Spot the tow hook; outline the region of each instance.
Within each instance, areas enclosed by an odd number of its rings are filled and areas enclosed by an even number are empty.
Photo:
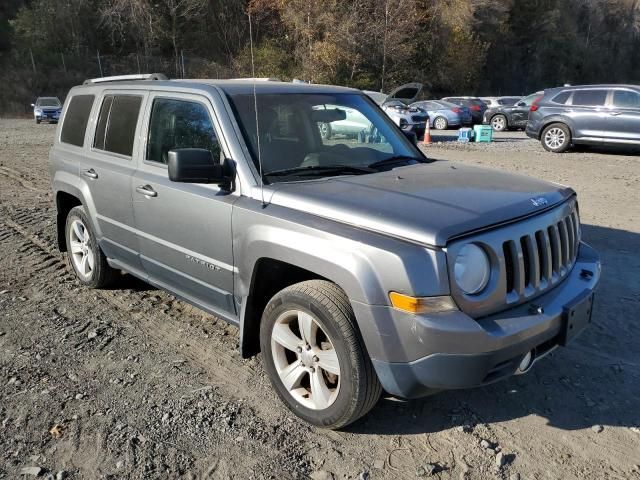
[[[580,277],[586,280],[590,280],[593,277],[594,273],[590,270],[586,269],[582,269],[580,275]]]

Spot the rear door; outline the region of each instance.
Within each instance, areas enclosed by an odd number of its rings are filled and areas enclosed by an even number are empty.
[[[137,133],[141,127],[142,117],[140,113],[145,104],[148,94],[139,90],[121,90],[113,91],[105,90],[98,99],[93,119],[90,125],[92,131],[90,147],[80,166],[80,172],[89,187],[96,212],[95,216],[100,232],[100,245],[106,256],[115,260],[134,273],[143,276],[138,253],[139,247],[135,229],[131,192],[131,179],[136,168],[132,153],[138,148],[139,140]]]
[[[564,114],[572,120],[575,138],[583,138],[587,137],[599,140],[606,135],[605,131],[611,127],[607,124],[608,114],[605,109],[608,93],[608,89],[581,89],[579,90],[574,90],[570,100],[570,104],[565,107]]]
[[[209,100],[204,96],[173,92],[151,92],[146,111],[142,147],[139,152],[138,165],[130,193],[133,198],[133,207],[140,246],[141,262],[151,281],[202,307],[232,321],[237,319],[233,297],[233,259],[231,225],[232,204],[238,197],[216,185],[181,183],[169,181],[167,163],[169,150],[181,148],[204,148],[210,150],[214,160],[219,161],[229,152],[221,142],[215,114]]]
[[[606,126],[604,133],[605,139],[615,140],[625,142],[640,143],[640,93],[630,89],[614,89],[611,94],[605,120]]]

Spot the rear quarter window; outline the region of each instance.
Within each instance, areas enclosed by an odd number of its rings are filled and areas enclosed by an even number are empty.
[[[69,144],[81,147],[84,145],[84,139],[88,121],[95,97],[94,95],[74,95],[67,106],[67,111],[64,117],[64,122],[62,126],[60,141]]]
[[[565,91],[556,95],[552,100],[554,103],[561,104],[566,104],[571,94],[571,91]]]

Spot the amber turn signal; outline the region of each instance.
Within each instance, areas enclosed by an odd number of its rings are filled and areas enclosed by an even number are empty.
[[[394,308],[414,314],[442,312],[458,310],[458,307],[450,296],[422,297],[414,297],[396,292],[390,292],[389,296],[391,304]]]

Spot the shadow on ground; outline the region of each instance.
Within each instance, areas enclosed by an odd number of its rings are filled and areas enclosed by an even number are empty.
[[[369,415],[349,428],[349,432],[385,435],[428,433],[468,424],[502,422],[533,415],[544,418],[549,425],[566,430],[584,429],[596,425],[638,426],[640,406],[640,343],[636,340],[640,335],[640,325],[636,320],[640,305],[640,234],[631,232],[583,224],[583,238],[600,252],[603,265],[602,279],[596,295],[596,302],[592,325],[567,348],[560,348],[536,364],[528,374],[476,389],[443,392],[423,399],[404,402],[385,397]]]

